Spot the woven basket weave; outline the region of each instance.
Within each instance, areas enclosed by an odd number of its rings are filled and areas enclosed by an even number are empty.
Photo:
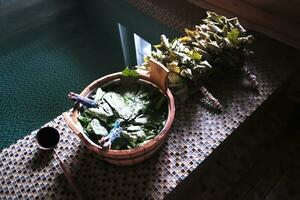
[[[139,163],[147,159],[161,147],[164,142],[173,122],[175,114],[175,108],[173,95],[167,86],[168,69],[167,69],[159,63],[153,60],[150,60],[150,71],[149,75],[145,74],[144,75],[140,75],[139,80],[153,85],[161,90],[167,98],[168,102],[168,115],[166,123],[164,127],[158,135],[144,145],[140,147],[135,148],[126,150],[104,150],[99,146],[92,141],[83,133],[82,128],[80,124],[77,119],[79,111],[81,105],[77,103],[75,104],[71,114],[66,112],[63,115],[67,123],[77,136],[81,139],[88,149],[97,154],[99,158],[108,162],[112,164],[124,166],[125,165],[131,165]],[[110,74],[96,80],[89,85],[81,92],[80,96],[88,96],[99,87],[101,87],[106,84],[113,81],[121,81],[123,76],[120,72],[118,73]]]

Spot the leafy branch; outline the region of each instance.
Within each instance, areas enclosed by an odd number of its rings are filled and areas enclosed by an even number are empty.
[[[200,91],[206,99],[210,101],[214,108],[218,110],[222,110],[222,107],[220,103],[206,88],[204,84],[206,79],[213,73],[223,72],[227,72],[234,68],[240,70],[245,77],[249,80],[252,88],[258,88],[258,84],[255,77],[248,69],[243,66],[244,57],[252,52],[248,50],[248,46],[254,41],[254,37],[248,34],[239,22],[237,18],[233,18],[229,19],[224,16],[219,15],[213,12],[207,12],[207,18],[203,20],[203,24],[197,25],[195,26],[194,30],[185,29],[185,35],[170,41],[165,35],[161,35],[160,44],[154,46],[155,50],[151,52],[151,56],[166,66],[170,71],[168,79],[170,87],[173,91],[182,101],[186,100],[191,92],[190,84],[198,86],[198,91]],[[147,67],[149,58],[146,58],[145,66]]]

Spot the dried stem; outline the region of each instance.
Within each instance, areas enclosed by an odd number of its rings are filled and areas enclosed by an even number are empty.
[[[241,70],[243,74],[247,79],[250,83],[251,88],[258,90],[259,83],[258,85],[258,83],[255,75],[253,75],[247,67],[243,67],[242,69],[241,67]]]
[[[223,109],[223,108],[219,101],[203,86],[201,86],[200,89],[200,91],[206,99],[208,99],[212,104],[212,106],[213,108],[219,110],[217,111],[222,111]]]

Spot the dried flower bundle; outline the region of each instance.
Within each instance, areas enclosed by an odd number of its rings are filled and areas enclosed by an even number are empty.
[[[165,35],[161,35],[160,44],[154,45],[155,49],[150,56],[145,58],[145,66],[136,67],[140,70],[148,70],[148,64],[150,57],[156,59],[167,67],[170,71],[168,78],[169,86],[177,96],[183,101],[187,99],[192,90],[197,86],[200,88],[196,89],[201,92],[205,98],[206,103],[208,101],[212,107],[218,110],[222,110],[222,106],[216,98],[205,88],[205,81],[212,73],[225,72],[232,70],[240,70],[248,80],[251,87],[257,89],[258,85],[256,78],[248,69],[243,66],[245,56],[252,52],[248,50],[248,46],[254,41],[254,36],[247,34],[245,29],[241,26],[237,18],[233,18],[229,19],[224,16],[219,15],[213,12],[207,12],[207,18],[203,20],[203,24],[195,26],[194,30],[185,29],[185,36],[170,41]]]

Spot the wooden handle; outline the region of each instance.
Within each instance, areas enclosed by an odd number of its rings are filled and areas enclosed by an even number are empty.
[[[87,199],[83,196],[83,194],[80,188],[76,182],[75,183],[75,178],[67,164],[62,161],[62,160],[56,152],[55,153],[56,157],[59,161],[59,163],[63,171],[63,173],[67,180],[69,184],[73,190],[76,194],[78,199],[81,200]]]
[[[167,81],[169,71],[166,67],[159,62],[151,58],[150,61],[150,77],[154,84],[155,84],[159,87],[160,87],[163,92],[165,92],[168,87],[167,83],[168,79]]]
[[[67,112],[65,112],[61,115],[63,115],[64,119],[66,122],[77,136],[81,135],[80,134],[80,131],[78,127],[75,122],[77,122],[77,115],[72,112],[71,114]]]

